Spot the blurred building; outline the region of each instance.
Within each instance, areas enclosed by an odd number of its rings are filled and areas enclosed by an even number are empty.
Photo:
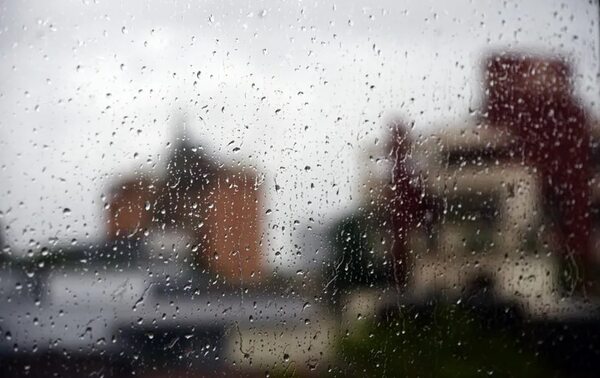
[[[336,328],[328,313],[318,304],[294,290],[291,283],[274,275],[266,276],[261,249],[261,191],[254,173],[243,169],[227,168],[186,138],[180,136],[171,148],[163,170],[158,168],[150,174],[134,175],[114,184],[107,200],[107,237],[91,243],[64,243],[34,251],[27,258],[8,260],[0,277],[0,298],[9,305],[0,308],[3,336],[0,340],[0,361],[12,377],[16,371],[36,370],[40,375],[79,376],[83,374],[157,376],[263,375],[266,369],[292,366],[294,371],[306,374],[332,359]],[[23,314],[32,320],[24,323]]]
[[[173,243],[155,245],[156,249],[161,249],[165,259],[180,259],[185,253],[184,264],[215,273],[231,282],[252,282],[259,278],[263,268],[260,248],[261,230],[259,211],[261,197],[255,174],[248,170],[227,168],[207,156],[202,147],[192,145],[187,138],[179,138],[179,142],[172,147],[165,174],[155,177],[132,177],[116,184],[112,190],[107,215],[109,238],[136,238],[152,240],[158,234],[163,243],[165,239],[185,240],[176,249]]]
[[[571,305],[559,299],[570,294],[585,280],[591,280],[599,256],[593,252],[600,239],[600,192],[596,183],[600,172],[600,139],[574,93],[571,67],[562,59],[521,54],[492,54],[484,61],[483,76],[485,86],[480,117],[463,125],[450,125],[429,135],[413,136],[399,128],[398,122],[390,123],[391,147],[387,159],[389,167],[381,177],[371,176],[365,185],[365,200],[359,211],[347,217],[335,231],[338,247],[332,275],[339,280],[340,272],[364,272],[352,279],[355,286],[372,288],[383,285],[382,276],[402,291],[418,297],[444,293],[451,297],[460,297],[476,286],[487,285],[485,289],[499,300],[518,301],[532,314],[559,314]],[[348,288],[352,283],[339,282],[339,288]],[[397,265],[392,274],[388,265]],[[381,258],[388,263],[377,263]],[[406,276],[399,279],[398,272]]]
[[[600,235],[600,228],[592,225],[592,212],[598,200],[591,190],[593,141],[589,120],[574,94],[570,66],[560,59],[512,54],[490,55],[484,65],[485,95],[481,119],[478,124],[444,130],[429,137],[419,147],[418,155],[428,163],[427,187],[430,192],[443,200],[442,222],[439,226],[437,252],[418,257],[414,285],[421,290],[443,287],[458,291],[480,276],[490,277],[499,295],[511,298],[516,297],[540,310],[568,287],[564,281],[588,279],[595,257],[592,253],[593,235]]]

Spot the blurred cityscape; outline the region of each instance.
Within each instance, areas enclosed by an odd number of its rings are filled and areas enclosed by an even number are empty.
[[[377,144],[366,159],[374,166],[364,172],[360,205],[333,224],[318,225],[294,235],[303,244],[318,244],[321,253],[293,277],[282,275],[266,262],[264,247],[267,214],[258,171],[223,163],[176,124],[164,168],[132,173],[112,181],[105,205],[105,229],[100,239],[86,245],[63,240],[16,255],[5,241],[0,274],[0,362],[4,376],[212,376],[219,375],[266,376],[352,375],[381,376],[469,376],[493,374],[504,376],[595,376],[600,355],[600,253],[600,129],[574,94],[572,66],[564,58],[514,52],[488,53],[482,67],[483,101],[471,123],[416,134],[411,120],[399,115],[388,122],[388,140]]]

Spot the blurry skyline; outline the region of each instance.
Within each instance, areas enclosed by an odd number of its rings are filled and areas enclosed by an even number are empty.
[[[6,239],[17,254],[32,241],[45,245],[55,237],[61,245],[75,238],[82,243],[96,240],[105,228],[102,195],[120,175],[130,175],[137,171],[152,173],[164,166],[176,121],[184,119],[191,139],[206,146],[218,160],[255,167],[267,196],[264,210],[273,209],[267,217],[265,248],[272,262],[291,268],[294,239],[291,229],[312,226],[306,221],[325,222],[356,205],[361,176],[357,158],[373,147],[376,139],[386,138],[385,120],[396,113],[414,121],[417,131],[468,123],[470,110],[477,109],[482,90],[480,57],[490,51],[502,49],[564,55],[572,62],[576,75],[577,92],[594,118],[599,116],[598,3],[583,1],[541,1],[503,2],[435,1],[314,3],[302,2],[263,2],[245,6],[234,2],[131,2],[119,5],[101,2],[2,2],[1,32],[0,149],[0,222],[7,227]]]

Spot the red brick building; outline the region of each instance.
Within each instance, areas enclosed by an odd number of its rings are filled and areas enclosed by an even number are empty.
[[[257,280],[261,275],[263,258],[260,249],[261,229],[260,208],[261,195],[254,173],[248,170],[236,170],[225,168],[206,155],[201,147],[192,145],[186,139],[174,146],[164,175],[157,177],[134,177],[117,184],[112,191],[108,209],[108,232],[110,238],[143,238],[158,230],[173,231],[184,235],[194,242],[188,246],[197,264],[232,282],[249,282]]]

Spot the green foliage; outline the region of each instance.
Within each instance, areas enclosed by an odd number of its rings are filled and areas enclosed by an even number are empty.
[[[440,306],[429,314],[397,315],[387,321],[375,322],[366,322],[351,330],[339,343],[339,351],[342,366],[340,374],[370,377],[468,377],[487,376],[516,377],[545,377],[554,376],[548,367],[530,350],[524,347],[510,331],[506,330],[485,328],[481,322],[466,311],[456,307]]]
[[[348,219],[340,223],[335,230],[334,238],[334,258],[328,271],[328,281],[333,279],[333,289],[345,291],[360,286],[370,286],[388,282],[391,278],[391,266],[383,264],[383,257],[377,247],[377,231],[379,227],[374,220],[359,216]]]

